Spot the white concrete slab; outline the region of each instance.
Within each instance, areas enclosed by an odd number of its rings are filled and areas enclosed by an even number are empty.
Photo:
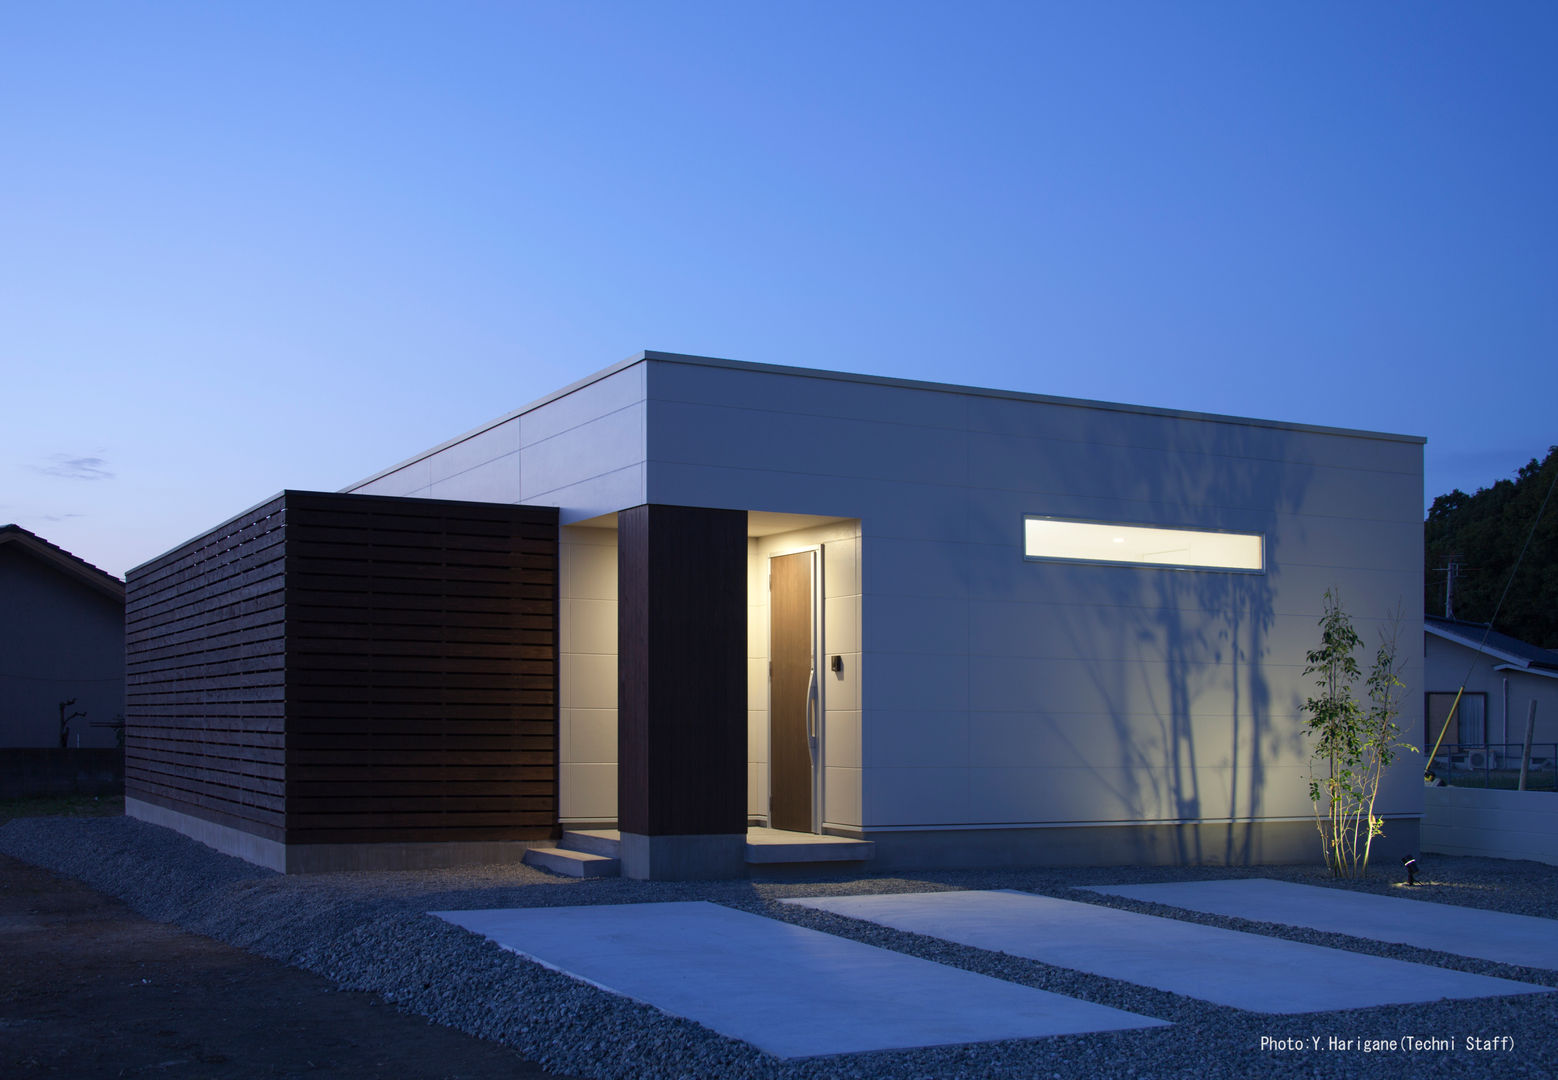
[[[706,902],[432,912],[553,969],[699,1023],[783,1058],[788,1058],[1159,1026],[1163,1021],[999,980]]]
[[[1433,1000],[1547,992],[1549,988],[1129,912],[1107,907],[1012,891],[963,891],[863,896],[807,898],[787,901],[991,951],[999,951],[1229,1006],[1264,1013],[1304,1013]]]
[[[1089,890],[1198,911],[1409,945],[1508,964],[1558,970],[1558,920],[1549,919],[1264,879],[1246,879],[1128,886],[1093,886]]]

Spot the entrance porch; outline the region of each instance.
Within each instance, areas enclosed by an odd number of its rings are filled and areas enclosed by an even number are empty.
[[[560,538],[559,818],[563,831],[576,835],[615,829],[622,869],[629,877],[740,877],[750,865],[840,859],[838,843],[814,858],[749,827],[826,840],[859,835],[862,820],[860,788],[860,522],[856,519],[649,504],[563,527]]]
[[[874,856],[874,842],[835,836],[792,832],[753,825],[746,830],[744,861],[750,873],[761,873],[766,869],[814,867],[821,869],[858,870]],[[564,830],[560,843],[555,847],[532,847],[523,859],[526,864],[567,876],[583,878],[617,876],[621,873],[621,833],[615,829]]]

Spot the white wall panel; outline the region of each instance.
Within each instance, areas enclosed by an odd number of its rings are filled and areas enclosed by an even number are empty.
[[[740,469],[716,464],[692,465],[654,460],[647,501],[677,505],[690,505],[831,516],[862,519],[868,534],[963,540],[969,535],[967,488],[888,480],[874,481],[853,477]]]
[[[574,524],[647,502],[645,494],[645,466],[641,463],[593,477],[570,486],[532,495],[526,495],[521,501],[532,504],[555,505],[561,508],[560,518],[563,524]]]
[[[793,374],[661,362],[651,364],[649,396],[665,401],[719,405],[726,407],[842,418],[876,420],[917,426],[965,429],[967,404],[962,396],[933,390],[840,380],[820,372],[816,378]]]
[[[533,501],[546,495],[617,471],[641,461],[643,456],[645,412],[644,404],[634,404],[608,415],[563,431],[547,439],[524,447],[520,463],[521,493],[526,500]]]
[[[617,657],[582,654],[563,654],[561,666],[560,700],[564,708],[616,710],[617,706]]]
[[[864,824],[922,825],[929,826],[965,823],[973,819],[970,815],[969,784],[970,771],[966,768],[929,767],[925,768],[880,767],[872,765],[862,770]]]
[[[856,537],[842,540],[832,540],[826,544],[824,551],[824,585],[825,597],[858,596],[861,590],[859,570],[860,556],[860,540]]]
[[[617,533],[609,529],[564,526],[560,531],[559,566],[560,636],[560,815],[564,822],[600,822],[614,820],[616,814],[617,712]]]
[[[614,763],[560,763],[560,816],[564,822],[573,821],[597,822],[615,820],[617,813],[617,768]]]
[[[1197,711],[1178,717],[1156,713],[1061,713],[1042,708],[1035,710],[971,713],[969,724],[968,763],[980,767],[1065,768],[1100,766],[1161,768],[1177,761],[1203,767],[1231,767],[1259,760],[1267,770],[1300,770],[1307,760],[1307,749],[1296,734],[1301,718],[1297,711],[1251,710],[1238,716]]]
[[[844,670],[840,672],[826,671],[823,683],[827,710],[858,711],[861,707],[863,675],[863,656],[859,653],[841,653]]]
[[[970,431],[1047,438],[1101,446],[1116,445],[1146,449],[1171,449],[1183,452],[1392,471],[1410,478],[1421,473],[1421,444],[1410,441],[1356,437],[1306,431],[1278,425],[1151,414],[1079,404],[1055,404],[994,397],[968,399],[967,414]]]
[[[918,709],[967,710],[970,703],[970,659],[966,653],[946,655],[872,652],[868,654],[872,667],[873,681],[863,706],[871,710],[911,710]],[[868,755],[867,762],[875,764]]]
[[[648,451],[652,461],[700,464],[715,461],[738,469],[891,480],[911,477],[920,482],[962,487],[968,483],[967,434],[952,429],[916,427],[900,422],[871,421],[654,400],[651,404],[654,427]]]
[[[955,655],[970,652],[970,604],[964,596],[907,596],[884,592],[872,595],[864,614],[873,652],[890,653]],[[1031,610],[1023,605],[1019,610],[1031,616]]]
[[[829,707],[825,716],[825,731],[826,759],[830,766],[858,769],[861,765],[862,748],[861,712]]]
[[[937,709],[920,711],[901,709],[872,709],[864,713],[862,756],[874,767],[941,767],[968,766],[970,754],[970,717],[968,713]]]
[[[615,601],[618,597],[618,569],[617,534],[615,530],[565,527],[568,572],[566,583],[567,593],[576,598]]]
[[[824,631],[822,653],[827,654],[841,654],[861,651],[860,614],[858,595],[832,597],[824,602]]]
[[[588,599],[575,596],[571,599],[563,646],[565,652],[603,654],[616,655],[618,645],[617,604],[615,600]]]
[[[888,594],[964,599],[969,595],[971,583],[971,560],[976,552],[971,544],[952,540],[921,540],[877,535],[868,529],[866,543],[869,555],[862,565],[863,595],[868,598]],[[866,603],[864,613],[868,635],[876,618],[871,604]],[[867,650],[875,646],[868,641]]]
[[[646,383],[644,365],[638,364],[597,380],[523,414],[520,418],[520,447],[527,447],[620,411],[644,400]],[[634,460],[642,460],[641,448]]]
[[[435,484],[450,477],[503,457],[517,454],[520,448],[520,417],[515,417],[480,431],[432,454],[429,460],[431,480]]]
[[[354,493],[401,497],[425,497],[431,482],[430,464],[426,459],[410,462],[384,475],[345,490]]]
[[[570,734],[568,750],[568,759],[574,762],[593,763],[614,763],[618,760],[617,715],[615,710],[571,708],[565,711]]]
[[[859,828],[862,824],[862,770],[858,768],[829,766],[824,771],[824,786],[825,824]]]
[[[517,451],[434,481],[428,489],[429,498],[490,502],[518,502],[520,487],[519,455]],[[439,459],[435,457],[432,462],[436,466]]]

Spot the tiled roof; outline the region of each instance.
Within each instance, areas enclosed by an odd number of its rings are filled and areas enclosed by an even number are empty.
[[[1438,636],[1472,648],[1483,646],[1483,651],[1524,667],[1558,670],[1558,652],[1541,648],[1497,631],[1489,630],[1488,625],[1433,616],[1424,616],[1425,630]]]
[[[0,525],[0,548],[9,546],[38,560],[121,603],[124,599],[124,583],[118,578],[16,524]]]

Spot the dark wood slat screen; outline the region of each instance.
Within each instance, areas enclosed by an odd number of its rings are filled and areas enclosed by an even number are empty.
[[[285,498],[280,496],[141,567],[126,577],[126,795],[273,840],[284,840],[285,584],[284,576]]]
[[[133,572],[127,582],[128,711],[126,789],[129,796],[290,844],[539,839],[554,833],[557,818],[557,511],[552,508],[291,491]]]
[[[745,834],[746,828],[747,694],[745,658],[747,649],[746,518],[743,512],[651,504],[619,512],[619,824],[623,832],[651,835]]]

